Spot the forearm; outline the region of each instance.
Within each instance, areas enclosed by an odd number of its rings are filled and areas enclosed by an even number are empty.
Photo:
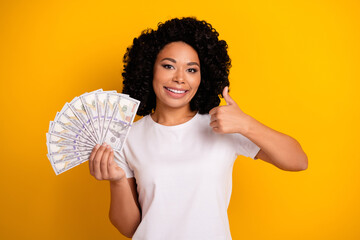
[[[110,182],[111,200],[110,206],[109,215],[110,220],[115,227],[124,235],[129,238],[133,235],[139,224],[141,220],[140,210],[132,194],[130,186],[126,177],[118,182]]]
[[[307,168],[307,157],[297,140],[287,135],[274,130],[266,126],[255,119],[248,115],[247,119],[247,123],[245,128],[241,130],[243,135],[249,139],[262,149],[271,160],[273,164],[281,169],[286,170],[303,170]]]

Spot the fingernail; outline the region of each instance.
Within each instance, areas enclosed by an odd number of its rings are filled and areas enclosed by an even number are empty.
[[[103,145],[104,146],[108,145],[104,142]]]

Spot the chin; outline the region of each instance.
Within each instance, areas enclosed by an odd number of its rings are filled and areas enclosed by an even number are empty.
[[[169,108],[178,109],[184,108],[187,107],[191,108],[190,107],[190,101],[185,101],[187,102],[180,101],[182,102],[172,100],[172,101],[163,102],[163,105]]]
[[[183,108],[188,107],[190,108],[190,104],[169,104],[165,106],[167,106],[167,107],[175,109],[179,109]]]

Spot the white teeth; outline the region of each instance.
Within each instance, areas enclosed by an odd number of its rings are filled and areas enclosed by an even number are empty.
[[[181,93],[185,93],[185,90],[178,90],[167,88],[166,89],[174,93],[181,94]]]

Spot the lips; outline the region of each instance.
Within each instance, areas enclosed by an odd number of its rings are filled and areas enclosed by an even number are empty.
[[[170,97],[175,98],[181,98],[186,95],[189,90],[175,88],[165,87],[163,88],[167,91],[166,92]]]
[[[178,89],[174,88],[164,87],[165,89],[173,93],[178,94],[182,94],[188,91],[189,90]]]

